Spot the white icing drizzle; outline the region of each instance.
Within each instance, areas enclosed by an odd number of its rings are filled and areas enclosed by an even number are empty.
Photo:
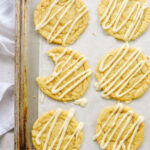
[[[65,56],[63,55],[67,52],[67,48],[65,48],[63,52],[55,59],[55,62],[58,62],[62,56]],[[52,54],[51,52],[50,54]]]
[[[134,22],[132,22],[131,26],[130,26],[125,35],[124,40],[128,41],[127,40],[127,39],[129,35],[129,41],[133,36],[134,34],[137,29],[138,25],[139,25],[141,20],[142,20],[144,12],[145,9],[148,8],[148,4],[146,2],[141,8],[138,14],[137,13],[137,17],[136,15],[135,18]]]
[[[57,109],[56,111],[53,115],[49,120],[44,126],[41,131],[39,132],[39,134],[37,135],[35,140],[36,140],[36,142],[38,145],[42,143],[39,141],[39,139],[43,132],[44,132],[47,127],[51,122],[53,120],[53,123],[49,131],[49,133],[48,136],[50,136],[52,128],[54,127],[55,124],[56,123],[57,119],[62,111],[61,109]],[[48,141],[49,137],[47,137],[46,142],[45,142],[46,144],[45,145],[47,145],[47,141]],[[46,147],[46,146],[43,146]],[[54,119],[54,120],[53,119]],[[44,149],[44,148],[43,148]]]
[[[57,88],[64,79],[65,79],[80,67],[82,66],[85,61],[85,59],[82,59],[81,61],[77,63],[77,65],[68,72],[68,73],[63,76],[64,77],[60,79],[57,83],[52,89],[52,93],[56,94],[57,93],[65,87],[66,87],[66,84],[67,86],[70,82],[70,81],[63,85],[57,89]],[[74,79],[75,78],[71,79],[74,80]],[[79,75],[78,74],[78,76],[79,76]],[[76,76],[76,78],[77,78],[77,77]]]
[[[71,2],[66,8],[62,14],[59,18],[55,25],[54,26],[52,30],[48,36],[47,39],[49,40],[51,37],[53,33],[57,27],[59,23],[66,13],[70,8],[74,2],[76,0],[72,0]]]
[[[64,137],[69,123],[73,116],[75,112],[75,111],[71,109],[69,112],[69,113],[61,128],[59,131],[59,132],[55,138],[51,145],[48,149],[48,150],[52,150],[56,142],[59,137],[60,136],[59,143],[57,145],[56,150],[59,150],[60,147]],[[60,135],[61,134],[61,137]]]
[[[76,11],[81,12],[85,7],[86,9],[86,5],[84,5],[79,9]]]
[[[141,117],[141,115],[138,121],[135,125],[136,127],[131,137],[131,138],[130,142],[128,146],[128,150],[130,150],[130,148],[136,133],[140,125],[144,120],[144,117]],[[128,134],[129,134],[129,133],[128,132]]]
[[[42,134],[49,125],[51,122],[51,126],[48,131],[48,134],[47,134],[45,142],[43,146],[43,150],[46,150],[47,148],[48,142],[50,138],[52,131],[56,123],[56,122],[62,111],[62,109],[57,109],[48,121],[41,130],[36,137],[36,139],[35,140],[38,145],[42,144],[41,143],[39,139],[40,138]],[[59,150],[61,145],[69,124],[69,123],[73,116],[75,112],[73,109],[71,109],[68,114],[68,115],[65,120],[58,133],[56,136],[48,149],[48,150],[52,150],[58,139],[59,137],[59,141],[56,147],[56,150]],[[79,132],[83,129],[83,123],[79,123],[79,124],[72,135],[71,136],[68,142],[63,149],[64,150],[66,149],[71,141],[76,134],[78,137]]]
[[[124,138],[120,141],[120,144],[118,146],[116,150],[119,150],[122,144],[126,140],[130,133],[133,131],[133,133],[131,137],[129,145],[128,145],[128,150],[130,150],[130,147],[132,143],[136,133],[136,134],[137,130],[139,128],[140,124],[144,121],[144,117],[141,116],[139,117],[138,120],[136,120],[136,122],[133,124],[129,131],[128,131],[128,133],[125,135]],[[133,130],[134,130],[134,131]]]
[[[122,144],[122,149],[125,150],[126,150],[126,148],[124,144]]]
[[[140,22],[143,17],[144,11],[147,7],[148,9],[148,4],[146,3],[143,4],[141,8],[141,4],[139,2],[135,2],[135,4],[134,4],[132,9],[129,14],[122,23],[119,24],[120,19],[123,13],[127,6],[129,0],[123,0],[116,15],[112,21],[111,20],[110,24],[106,25],[108,22],[115,9],[117,4],[117,0],[110,0],[110,1],[104,13],[100,19],[100,21],[101,21],[105,20],[104,21],[102,24],[102,25],[104,29],[109,29],[112,25],[113,27],[113,32],[117,32],[123,27],[133,14],[134,14],[134,17],[132,22],[126,32],[124,38],[125,41],[130,40],[133,36]],[[117,28],[118,23],[119,25]]]
[[[49,54],[49,56],[52,56],[55,61],[56,63],[57,61],[57,64],[51,78],[47,81],[46,80],[46,84],[47,84],[56,78],[59,74],[68,70],[71,68],[71,70],[60,79],[56,84],[57,85],[54,85],[51,91],[55,94],[62,90],[71,83],[76,80],[77,80],[76,82],[60,95],[60,98],[62,98],[69,92],[73,89],[85,79],[90,75],[92,74],[91,69],[86,70],[75,76],[74,78],[67,82],[63,85],[60,88],[59,86],[62,82],[78,69],[84,64],[85,60],[86,59],[81,56],[82,57],[80,57],[65,69],[63,69],[73,57],[76,52],[74,50],[64,63],[58,72],[56,72],[58,67],[61,63],[62,62],[58,63],[58,61],[66,52],[67,50],[66,48],[62,53],[61,55],[56,58],[55,59],[54,55]]]
[[[125,37],[124,38],[127,42],[128,35],[129,37],[129,41],[133,36],[134,34],[137,29],[138,25],[139,25],[141,20],[142,20],[144,12],[145,9],[148,8],[148,4],[146,2],[142,7],[137,15],[137,18],[135,15],[135,21],[133,22],[132,23],[128,30],[127,31]],[[131,32],[131,36],[130,34]]]
[[[66,150],[72,140],[75,135],[77,135],[76,138],[77,138],[81,130],[83,129],[84,125],[83,123],[79,123],[79,124],[74,132],[71,136],[71,137],[63,149],[64,150]]]
[[[106,121],[102,126],[102,127],[98,133],[93,137],[93,140],[96,140],[100,135],[102,131],[102,130],[107,124],[112,117],[119,108],[123,109],[121,108],[124,106],[120,103],[118,103],[113,111]]]
[[[37,30],[40,29],[48,17],[51,12],[52,9],[59,0],[53,0],[55,1],[51,4],[47,13],[43,19],[36,27]]]
[[[70,28],[67,33],[63,41],[63,45],[65,45],[67,39],[74,26],[79,19],[89,10],[86,8],[73,22],[70,27]],[[86,7],[84,5],[83,8],[81,10]]]
[[[68,83],[65,84],[68,84],[76,80],[76,79],[78,79],[79,77],[81,77],[77,82],[76,82],[63,93],[62,93],[62,95],[60,96],[60,98],[63,98],[69,92],[76,87],[79,84],[85,79],[89,76],[91,75],[92,72],[91,69],[89,69],[79,74],[78,76],[68,82]],[[83,77],[82,75],[84,75]],[[82,76],[82,77],[81,76]]]
[[[53,15],[46,20],[43,20],[46,22],[43,22],[40,24],[36,26],[36,30],[38,30],[45,26],[47,23],[48,25],[48,21],[49,23],[60,11],[64,9],[66,5],[68,5],[69,4],[71,0],[68,0],[68,2],[64,4],[64,6],[59,8]],[[55,1],[53,2],[55,6],[55,4],[60,0],[56,0],[58,1],[55,3]],[[49,13],[47,17],[48,17],[50,13]]]
[[[110,141],[113,136],[115,132],[116,127],[115,129],[114,129],[112,133],[108,139],[106,143],[104,143],[106,138],[109,133],[113,128],[119,116],[121,111],[122,111],[123,106],[121,104],[121,106],[117,112],[113,121],[110,128],[109,129],[103,137],[101,143],[102,148],[106,148],[106,147]]]
[[[50,58],[51,56],[55,63],[56,62],[57,62],[55,55],[53,53],[49,53],[48,55]],[[64,51],[65,51],[65,50],[64,49]]]
[[[51,42],[64,30],[72,21],[73,20],[69,20],[65,25],[61,27],[59,31],[50,39],[50,43]]]
[[[132,111],[127,112],[123,117],[120,122],[118,123],[117,127],[114,129],[115,132],[114,133],[115,133],[121,124],[127,116],[128,117],[126,122],[125,122],[125,124],[123,125],[122,130],[120,132],[113,146],[113,150],[115,150],[116,149],[116,144],[119,142],[119,140],[124,131],[124,132],[128,124],[128,125],[132,118],[133,112]],[[129,116],[129,117],[128,116]],[[122,144],[121,145],[122,145]]]
[[[46,15],[41,22],[37,25],[36,26],[36,30],[38,30],[45,26],[46,25],[59,13],[65,8],[64,12],[63,12],[54,26],[51,31],[47,38],[47,41],[48,39],[50,43],[51,42],[66,28],[70,23],[71,25],[72,20],[70,20],[64,25],[59,29],[59,31],[52,36],[52,35],[55,31],[57,27],[61,20],[70,8],[74,2],[76,0],[69,0],[61,7],[57,10],[56,11],[51,17],[50,14],[53,8],[57,3],[58,2],[60,1],[58,0],[54,0],[52,4],[50,6],[48,11]],[[88,11],[87,9],[85,5],[84,5],[79,9],[76,11],[80,12],[85,8],[86,8],[85,12],[84,10],[80,15],[79,13],[79,17],[78,15],[73,22],[66,35],[63,41],[63,43],[64,45],[68,37],[76,22]]]
[[[83,98],[79,99],[73,102],[74,104],[84,107],[86,106],[88,102],[86,98]]]
[[[59,116],[61,112],[59,112],[58,114],[57,112],[55,119],[54,117],[54,121],[53,121],[51,126],[48,132],[45,143],[44,142],[43,150],[46,150],[49,139],[53,129]]]
[[[113,59],[105,66],[104,65],[104,64],[106,60],[109,56],[110,55],[106,55],[106,57],[105,57],[100,65],[99,70],[101,72],[103,72],[107,70],[106,74],[104,76],[99,83],[96,83],[96,88],[97,90],[101,90],[105,85],[109,84],[107,88],[102,92],[102,96],[108,98],[110,94],[116,90],[115,94],[116,94],[117,97],[121,97],[126,94],[128,93],[144,79],[150,72],[150,70],[145,73],[134,85],[122,93],[121,92],[126,86],[133,77],[141,70],[144,65],[146,61],[140,61],[134,66],[126,77],[118,83],[116,83],[121,76],[128,70],[130,66],[134,63],[141,53],[141,49],[137,49],[133,52],[122,66],[117,70],[113,76],[104,82],[104,81],[111,72],[120,61],[127,53],[129,49],[129,45],[126,43],[121,47]]]
[[[62,70],[64,66],[68,63],[73,56],[75,52],[74,52],[70,55],[66,61],[62,66],[58,72],[57,71],[58,68],[61,63],[62,65],[62,62],[58,62],[60,58],[64,56],[64,55],[67,51],[67,48],[65,48],[65,49],[56,59],[52,53],[49,53],[49,56],[53,56],[52,57],[54,60],[56,64],[57,62],[57,65],[56,65],[54,70],[52,76],[46,83],[48,83],[55,79],[55,77],[56,77],[63,71],[64,73],[64,70]]]
[[[106,149],[107,146],[113,137],[117,130],[123,122],[124,122],[123,126],[120,131],[115,142],[114,143],[112,150],[119,150],[121,147],[125,150],[126,148],[124,144],[124,142],[127,138],[131,132],[133,132],[130,139],[128,147],[128,150],[130,150],[130,148],[136,133],[140,125],[144,120],[144,118],[140,116],[131,127],[122,140],[120,142],[120,138],[123,133],[128,125],[132,118],[134,113],[133,111],[129,111],[125,113],[121,119],[117,124],[115,127],[115,124],[118,118],[120,113],[121,113],[123,106],[123,105],[119,103],[116,106],[108,118],[104,123],[97,134],[95,135],[93,139],[95,140],[100,136],[102,131],[104,128],[109,122],[114,114],[115,114],[115,116],[110,127],[106,133],[104,134],[100,144],[102,148],[102,149]],[[108,135],[110,133],[111,133],[110,136],[107,138]],[[124,123],[125,118],[126,120]],[[107,139],[107,141],[106,142],[106,137]],[[118,143],[118,147],[117,145]]]
[[[121,92],[125,87],[130,80],[132,79],[135,74],[136,74],[142,69],[145,62],[146,61],[141,61],[131,70],[130,74],[125,78],[126,80],[128,76],[130,78],[125,82],[127,83],[124,83],[122,87],[116,92],[117,97],[120,97],[128,93],[137,85],[150,73],[150,71],[147,72],[143,75],[145,76],[143,76],[130,88],[126,91],[121,94]],[[140,66],[138,70],[137,67],[139,66]],[[135,72],[135,73],[132,72],[136,71]],[[131,78],[130,76],[131,74]]]

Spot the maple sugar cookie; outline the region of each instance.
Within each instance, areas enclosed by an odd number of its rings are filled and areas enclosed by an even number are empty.
[[[32,130],[32,140],[34,147],[38,150],[78,150],[80,147],[82,140],[83,133],[82,132],[83,127],[83,123],[78,123],[74,117],[74,110],[69,110],[69,112],[65,110],[59,109],[51,111],[50,111],[46,113],[37,119],[37,120],[34,124]]]
[[[139,147],[143,140],[144,136],[144,125],[143,120],[144,122],[144,117],[140,116],[130,108],[126,106],[119,103],[119,104],[111,106],[108,107],[102,110],[99,115],[97,120],[96,131],[96,135],[94,136],[94,140],[98,140],[97,141],[100,145],[101,148],[107,150],[135,150]]]
[[[79,53],[73,50],[67,48],[61,47],[56,47],[47,52],[48,56],[52,59],[55,65],[53,72],[49,75],[45,77],[38,77],[36,80],[40,89],[48,96],[56,100],[63,101],[68,101],[75,100],[82,96],[85,92],[88,87],[90,80],[91,74],[91,70],[84,56],[83,56]]]
[[[89,17],[88,12],[88,10],[86,6],[82,1],[83,0],[41,0],[41,1],[37,6],[34,12],[34,22],[35,28],[39,33],[42,36],[50,42],[63,45],[70,44],[74,42],[85,29],[88,24]]]
[[[133,40],[140,36],[147,28],[149,26],[150,20],[150,9],[146,1],[144,0],[100,0],[98,7],[98,15],[100,20],[100,24],[101,24],[103,29],[110,35],[116,38],[121,40],[128,41]]]
[[[138,48],[130,47],[126,42],[121,48],[117,48],[113,50],[101,57],[96,67],[96,76],[97,82],[95,85],[97,91],[102,90],[102,97],[106,98],[113,98],[117,100],[124,101],[130,101],[139,97],[144,94],[144,93],[147,89],[150,83],[150,66],[148,61],[148,57],[145,56],[140,48]]]

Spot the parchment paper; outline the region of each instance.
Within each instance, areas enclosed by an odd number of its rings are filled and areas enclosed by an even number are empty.
[[[98,150],[100,149],[98,144],[92,140],[93,135],[95,134],[96,122],[99,112],[104,108],[110,105],[114,105],[118,102],[114,100],[106,100],[100,97],[100,92],[96,92],[94,85],[96,81],[95,78],[95,68],[97,63],[101,56],[113,49],[121,46],[124,42],[119,41],[105,33],[99,23],[97,12],[97,7],[100,0],[84,0],[84,1],[88,8],[90,17],[89,20],[89,24],[84,33],[80,36],[78,40],[68,47],[80,52],[86,57],[91,68],[93,72],[90,84],[88,89],[83,97],[88,99],[88,104],[85,108],[81,108],[81,107],[69,102],[69,103],[65,104],[61,102],[55,101],[45,95],[44,103],[40,103],[41,93],[39,89],[39,99],[38,110],[39,116],[48,111],[60,107],[68,110],[73,107],[76,111],[75,116],[77,120],[83,122],[85,125],[83,132],[84,132],[83,140],[80,150]],[[142,144],[139,149],[142,150],[150,150],[150,87],[145,94],[141,97],[126,105],[132,107],[136,112],[145,117],[145,135],[144,140]],[[46,51],[58,45],[48,44],[47,41],[40,36],[39,38],[40,48],[39,46],[40,51],[39,58],[39,76],[45,76],[51,73],[54,65],[48,56],[47,57]],[[129,42],[129,45],[137,47],[142,47],[144,54],[150,57],[150,26],[147,31],[137,39],[133,42]],[[148,0],[148,1],[150,5],[150,0]],[[38,2],[40,0],[37,0],[37,4]]]

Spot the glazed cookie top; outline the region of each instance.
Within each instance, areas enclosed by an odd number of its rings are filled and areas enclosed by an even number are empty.
[[[142,142],[144,135],[144,123],[143,125],[144,118],[136,113],[130,108],[126,106],[121,104],[116,104],[118,105],[110,106],[102,110],[98,117],[97,122],[96,131],[96,135],[94,136],[94,140],[97,140],[100,145],[102,149],[111,150],[127,150],[125,149],[131,150],[135,150],[139,147]]]
[[[134,40],[135,39],[143,33],[147,28],[150,22],[150,9],[148,5],[145,0],[100,0],[100,2],[98,8],[98,14],[100,19],[100,23],[105,31],[112,36],[118,39],[126,41]]]
[[[48,56],[52,59],[55,65],[53,72],[53,73],[46,77],[38,77],[37,80],[38,85],[43,92],[50,97],[60,101],[69,101],[74,100],[82,96],[88,87],[91,75],[91,70],[85,58],[79,53],[73,50],[67,48],[61,47],[57,47],[47,52]]]
[[[82,137],[83,135],[82,131],[83,127],[83,123],[78,123],[73,116],[74,116],[74,110],[70,110],[68,113],[67,111],[60,109],[56,109],[58,110],[48,112],[46,113],[42,116],[34,123],[32,131],[32,139],[34,147],[38,150],[40,149],[41,150],[73,150],[71,149],[78,150],[80,147],[80,145],[82,141]]]
[[[44,38],[48,40],[48,42],[52,42],[58,44],[66,45],[67,44],[73,43],[84,30],[86,27],[88,23],[89,16],[88,14],[88,10],[84,3],[80,0],[42,0],[37,6],[34,13],[34,20],[35,28]]]
[[[150,83],[150,66],[147,57],[143,55],[142,50],[138,48],[128,47],[130,46],[126,43],[120,48],[114,49],[116,50],[111,51],[102,57],[99,61],[96,68],[96,78],[98,82],[95,84],[97,90],[103,90],[102,95],[102,97],[107,98],[113,98],[117,100],[125,101],[129,101],[139,97],[140,96],[145,92],[148,87]]]

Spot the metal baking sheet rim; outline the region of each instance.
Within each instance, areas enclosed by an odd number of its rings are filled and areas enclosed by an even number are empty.
[[[26,22],[27,0],[16,0],[16,2],[15,9],[16,7],[15,16],[15,120],[14,139],[14,148],[15,150],[30,149],[28,145],[27,130],[27,103],[26,98],[27,94],[26,85],[27,87],[26,70],[26,64],[25,59],[26,61],[26,55],[24,55],[26,52],[26,38],[25,40],[26,34]]]

